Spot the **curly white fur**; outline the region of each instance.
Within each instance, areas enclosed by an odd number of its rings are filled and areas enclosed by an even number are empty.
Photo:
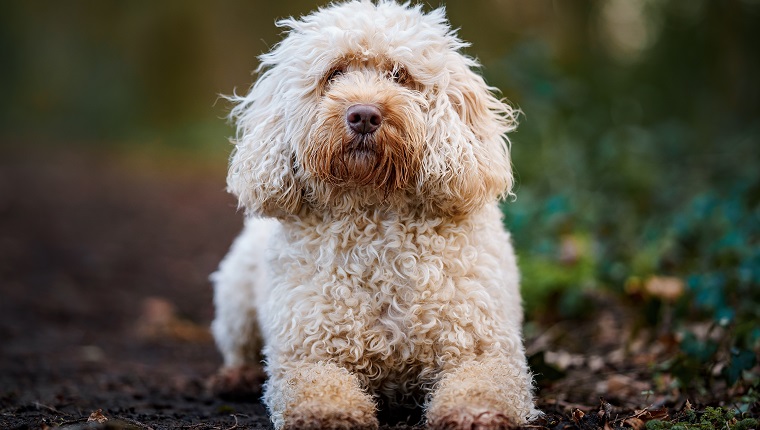
[[[232,97],[236,104],[231,115],[239,127],[227,183],[249,215],[244,230],[214,276],[217,315],[212,328],[228,369],[257,363],[262,345],[268,377],[264,397],[276,428],[376,428],[374,395],[396,402],[425,402],[428,425],[434,428],[500,428],[525,422],[537,414],[521,336],[522,313],[517,266],[508,233],[503,229],[497,200],[511,191],[512,177],[506,133],[515,127],[514,110],[493,96],[491,90],[474,70],[479,64],[459,51],[466,46],[449,27],[442,8],[425,14],[420,8],[389,2],[356,1],[333,5],[302,18],[279,21],[289,33],[272,51],[261,56],[260,77],[247,95]],[[359,135],[347,125],[346,109],[358,104],[375,106],[382,114],[382,123],[374,133]]]

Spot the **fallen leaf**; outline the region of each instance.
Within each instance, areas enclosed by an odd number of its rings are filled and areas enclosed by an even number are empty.
[[[645,281],[645,291],[650,295],[657,297],[666,301],[673,302],[683,294],[685,289],[685,284],[681,278],[660,276],[652,276]]]
[[[669,417],[667,409],[663,408],[661,409],[651,409],[636,410],[633,417],[643,419],[644,421],[648,421],[653,419],[657,419],[661,420],[666,419]]]
[[[156,297],[148,297],[143,301],[142,308],[142,312],[138,320],[137,329],[138,336],[150,340],[172,339],[191,342],[205,342],[210,341],[211,337],[210,333],[207,327],[199,325],[178,316],[175,305],[167,300]]]
[[[576,423],[576,424],[580,423],[580,420],[586,415],[579,409],[575,409],[572,413],[572,418]]]
[[[575,237],[571,235],[565,235],[560,239],[559,254],[559,259],[562,264],[569,266],[575,265],[580,260],[584,253],[582,243]]]
[[[617,399],[631,399],[635,398],[651,388],[648,382],[638,380],[626,375],[616,374],[610,376],[605,380],[600,382],[597,387],[598,392],[606,397],[609,397]]]
[[[545,351],[544,358],[546,363],[554,366],[560,370],[564,371],[571,367],[578,367],[583,365],[585,361],[585,357],[581,354],[572,354],[563,350],[558,351]]]
[[[102,409],[98,409],[90,414],[89,419],[88,417],[87,422],[91,422],[104,423],[108,421],[108,418],[104,415],[102,413]]]
[[[601,403],[599,413],[600,413],[600,417],[604,419],[605,420],[609,420],[611,416],[613,410],[613,406],[602,398],[600,400]]]
[[[650,419],[666,420],[669,419],[669,416],[667,408],[661,408],[663,409],[659,409],[649,410],[649,416],[651,417]]]
[[[665,420],[669,418],[667,409],[644,409],[642,410],[636,410],[633,415],[625,419],[623,423],[631,427],[635,430],[642,430],[646,428],[646,422],[656,419],[661,420]]]
[[[646,428],[646,423],[642,420],[638,418],[634,417],[632,417],[624,420],[624,425],[628,425],[631,427],[635,430],[642,430]]]

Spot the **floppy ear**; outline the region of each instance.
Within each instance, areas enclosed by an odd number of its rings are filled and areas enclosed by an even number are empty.
[[[517,128],[517,112],[504,102],[494,96],[493,91],[499,91],[487,85],[482,77],[468,67],[463,67],[460,73],[452,76],[452,86],[449,92],[449,98],[455,100],[453,105],[459,116],[469,127],[475,138],[473,142],[475,156],[478,162],[478,174],[484,184],[484,191],[487,198],[503,197],[512,193],[513,177],[510,153],[510,142],[505,134]]]
[[[439,184],[423,185],[432,196],[434,208],[441,212],[453,215],[471,212],[496,199],[511,194],[513,181],[507,133],[516,127],[516,112],[509,106],[495,97],[483,79],[470,68],[478,66],[475,61],[466,57],[464,62],[461,57],[450,62],[450,79],[446,87],[439,89],[430,107],[430,118],[434,123],[429,125],[432,135],[427,139],[430,145],[425,164],[427,181],[436,177]]]
[[[246,96],[234,96],[229,98],[238,104],[230,112],[230,118],[236,123],[237,129],[234,150],[231,159],[227,178],[228,190],[239,198],[239,207],[244,207],[247,213],[276,217],[298,212],[301,206],[303,190],[295,174],[296,162],[293,138],[289,136],[290,130],[286,129],[288,123],[285,119],[289,113],[284,111],[285,103],[278,99],[275,67],[264,72]]]

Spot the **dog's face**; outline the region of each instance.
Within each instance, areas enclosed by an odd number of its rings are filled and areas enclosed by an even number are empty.
[[[307,138],[299,142],[298,154],[305,170],[319,180],[340,188],[372,188],[386,195],[406,188],[415,178],[420,166],[425,133],[426,103],[403,67],[384,55],[360,58],[346,51],[343,56],[336,57],[318,83],[316,99],[316,113]]]
[[[237,121],[238,133],[228,180],[229,187],[251,213],[280,216],[305,209],[381,204],[414,206],[435,214],[457,214],[469,212],[510,191],[512,180],[506,133],[515,126],[513,110],[493,96],[481,77],[471,70],[478,64],[458,51],[466,45],[450,30],[441,9],[425,14],[419,9],[382,1],[376,5],[366,1],[333,5],[298,20],[288,19],[278,24],[289,29],[288,34],[272,51],[261,56],[260,77],[246,96],[232,98],[238,103],[230,115]]]

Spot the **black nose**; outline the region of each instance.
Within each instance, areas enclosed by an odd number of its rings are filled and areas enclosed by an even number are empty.
[[[366,104],[357,104],[351,106],[347,109],[346,118],[349,127],[354,131],[361,134],[368,134],[377,130],[382,122],[382,114],[378,108],[372,105]]]

